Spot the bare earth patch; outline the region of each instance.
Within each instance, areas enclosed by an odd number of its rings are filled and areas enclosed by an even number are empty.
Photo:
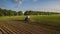
[[[23,23],[19,21],[0,21],[0,30],[2,30],[4,34],[60,34],[60,32],[58,31],[48,29],[40,27],[40,26],[33,25],[25,23]]]

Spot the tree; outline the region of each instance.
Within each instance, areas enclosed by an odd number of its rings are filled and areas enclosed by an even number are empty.
[[[23,13],[24,12],[20,11],[19,10],[18,15],[23,15]]]

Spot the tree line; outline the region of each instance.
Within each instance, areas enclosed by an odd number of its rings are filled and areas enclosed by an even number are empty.
[[[56,14],[60,14],[60,13],[53,12],[49,12],[41,11],[33,11],[29,10],[31,11],[25,11],[24,15],[49,15]]]
[[[18,11],[18,12],[11,10],[1,9],[0,7],[0,16],[14,16],[19,15],[23,15],[22,11]]]
[[[60,13],[48,12],[38,11],[34,11],[28,10],[30,11],[25,11],[23,15],[23,11],[17,11],[19,12],[16,11],[3,9],[0,8],[0,16],[15,16],[19,15],[17,16],[24,15],[47,15],[56,14],[60,14]]]

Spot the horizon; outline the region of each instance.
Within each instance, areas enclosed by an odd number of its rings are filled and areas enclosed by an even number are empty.
[[[60,0],[0,0],[0,8],[5,9],[17,11],[24,11],[28,10],[37,11],[42,11],[55,12],[60,12]]]

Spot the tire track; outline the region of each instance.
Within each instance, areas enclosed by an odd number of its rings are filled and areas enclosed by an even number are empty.
[[[21,25],[18,25],[18,23],[15,24],[11,24],[11,23],[5,23],[5,26],[11,29],[12,31],[14,31],[16,34],[24,34],[25,33],[25,34],[32,33],[31,32],[23,29],[21,29],[21,27],[20,27]],[[17,25],[16,25],[17,24]]]
[[[6,30],[5,32],[4,29],[0,28],[1,33],[3,34],[7,34]]]
[[[21,31],[17,29],[18,28],[14,26],[9,23],[6,23],[5,26],[14,32],[16,33],[14,34],[18,34],[22,32]]]
[[[7,34],[16,34],[8,28],[5,26],[0,27],[6,32],[7,32]],[[6,33],[5,33],[6,34]]]

